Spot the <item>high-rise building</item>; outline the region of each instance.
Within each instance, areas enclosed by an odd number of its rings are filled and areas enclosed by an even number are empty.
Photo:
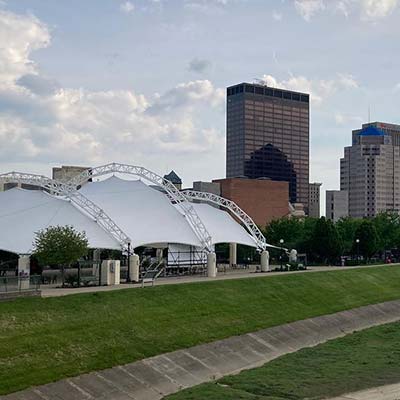
[[[239,177],[258,178],[265,177],[277,181],[289,181],[289,198],[291,203],[301,203],[308,209],[309,187],[309,98],[308,94],[273,88],[257,84],[242,83],[227,88],[227,153],[226,174],[227,178]]]
[[[349,215],[353,217],[372,217],[383,211],[400,211],[400,146],[392,144],[396,136],[378,127],[374,124],[364,124],[362,130],[353,131],[353,145],[344,148],[344,156],[341,160],[341,174],[340,189],[348,191],[348,201]],[[392,127],[396,126],[387,124]]]
[[[374,127],[382,131],[392,137],[392,144],[395,146],[400,146],[400,125],[381,122],[371,122],[373,123],[369,123],[363,124],[361,129],[355,130],[352,131],[352,142],[355,143],[355,140],[357,136],[362,130],[367,128],[370,127]]]
[[[318,183],[314,182],[316,183],[310,183],[309,186],[309,195],[308,214],[309,216],[315,218],[320,218],[320,188],[322,184],[323,183]]]
[[[348,192],[344,190],[326,190],[326,218],[336,222],[340,219],[348,216]]]

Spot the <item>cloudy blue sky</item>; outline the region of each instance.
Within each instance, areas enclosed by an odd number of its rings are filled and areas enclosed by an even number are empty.
[[[371,110],[371,120],[399,123],[400,78],[399,74],[400,0],[67,0],[0,0],[0,171],[19,170],[50,174],[50,166],[61,164],[99,165],[111,161],[139,164],[162,174],[173,168],[181,175],[188,187],[193,180],[206,180],[225,176],[225,86],[244,81],[265,80],[268,84],[311,93],[311,180],[324,182],[323,189],[339,188],[339,161],[344,146],[350,144],[351,130],[368,121],[368,106]]]

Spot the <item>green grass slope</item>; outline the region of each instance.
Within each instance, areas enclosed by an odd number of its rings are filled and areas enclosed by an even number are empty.
[[[393,323],[369,329],[310,348],[303,349],[297,352],[283,356],[259,368],[243,372],[238,375],[226,377],[215,383],[204,384],[167,397],[168,400],[201,400],[205,399],[222,400],[242,399],[247,400],[289,400],[322,399],[333,397],[360,390],[393,383],[398,383],[400,379],[400,323]]]
[[[400,298],[400,266],[388,266],[362,269],[286,275],[260,278],[161,286],[152,288],[74,295],[59,298],[27,299],[0,303],[0,394],[16,391],[29,386],[41,384],[90,371],[102,369],[190,346],[314,316],[331,313],[364,305]]]

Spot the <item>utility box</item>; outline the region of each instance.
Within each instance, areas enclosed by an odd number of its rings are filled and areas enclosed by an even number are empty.
[[[130,256],[129,275],[129,280],[132,282],[139,282],[139,266],[140,262],[139,257],[137,254],[133,254]]]
[[[119,285],[120,283],[120,261],[118,260],[103,260],[101,266],[101,285]]]

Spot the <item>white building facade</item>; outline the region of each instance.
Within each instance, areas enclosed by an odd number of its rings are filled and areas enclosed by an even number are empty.
[[[364,129],[353,132],[353,145],[344,149],[344,156],[341,160],[340,189],[348,192],[348,212],[350,217],[373,217],[382,211],[393,211],[398,212],[400,208],[400,146],[393,145],[392,135],[370,124]]]

